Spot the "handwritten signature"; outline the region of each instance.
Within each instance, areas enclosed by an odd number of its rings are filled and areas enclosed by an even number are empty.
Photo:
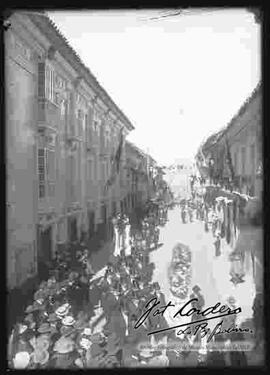
[[[242,311],[240,307],[232,309],[228,306],[223,305],[219,302],[215,305],[207,308],[201,311],[200,309],[194,307],[190,308],[191,303],[199,301],[197,298],[193,298],[187,302],[174,314],[173,319],[178,316],[185,317],[189,317],[196,313],[196,317],[200,318],[187,323],[176,325],[172,327],[161,328],[157,330],[147,333],[150,335],[166,331],[174,330],[188,326],[187,328],[178,330],[177,335],[186,334],[192,334],[195,336],[200,330],[201,334],[201,338],[209,334],[207,341],[208,343],[215,335],[224,333],[241,332],[248,332],[252,333],[252,331],[247,328],[240,328],[230,327],[229,329],[221,330],[223,321],[219,322],[211,332],[207,322],[208,321],[214,319],[218,319],[233,315],[238,314]],[[160,303],[156,297],[154,297],[148,301],[145,306],[146,310],[139,318],[134,325],[134,329],[138,329],[151,315],[154,317],[159,315],[164,316],[165,311],[170,308],[176,306],[170,301],[165,305],[157,307]],[[190,328],[191,325],[196,325],[193,333]],[[214,315],[216,316],[209,316]]]

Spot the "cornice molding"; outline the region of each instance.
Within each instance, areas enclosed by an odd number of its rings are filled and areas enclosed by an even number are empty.
[[[12,31],[22,37],[25,35],[28,42],[31,46],[37,53],[41,59],[45,59],[46,55],[46,52],[51,44],[49,40],[29,18],[27,15],[22,14],[18,13],[14,13],[12,16]]]
[[[112,111],[116,112],[126,128],[130,131],[134,129],[134,127],[129,120],[120,109],[113,101],[109,95],[105,90],[99,83],[89,69],[83,63],[78,55],[69,44],[65,37],[61,33],[54,23],[49,19],[49,17],[32,14],[28,16],[32,22],[40,28],[47,38],[51,40],[56,47],[63,56],[77,71],[79,75],[83,75],[84,78],[93,90],[99,95],[100,99],[104,101],[104,104],[112,109]]]

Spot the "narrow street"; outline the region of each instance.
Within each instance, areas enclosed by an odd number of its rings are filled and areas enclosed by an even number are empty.
[[[47,9],[10,10],[4,13],[7,133],[6,176],[7,258],[7,369],[54,369],[212,367],[227,368],[265,365],[265,314],[263,237],[264,231],[263,206],[264,176],[262,119],[261,35],[264,9],[244,6],[238,9],[178,7],[164,10],[143,8],[111,10],[51,11]]]
[[[221,256],[216,257],[214,251],[213,239],[211,231],[205,233],[203,222],[195,220],[191,223],[182,224],[179,207],[168,212],[168,221],[164,227],[160,229],[160,243],[164,244],[157,250],[151,253],[151,260],[155,265],[153,280],[160,282],[161,290],[167,299],[167,303],[171,294],[169,290],[168,270],[171,260],[173,247],[178,241],[189,246],[192,252],[191,268],[192,270],[192,282],[191,280],[189,295],[193,286],[199,285],[205,300],[205,307],[209,307],[214,305],[218,302],[224,304],[229,296],[233,296],[236,300],[237,307],[241,307],[242,311],[237,317],[237,325],[252,317],[252,305],[255,294],[255,285],[253,279],[253,275],[251,258],[249,253],[246,254],[244,267],[246,272],[243,284],[239,284],[235,287],[230,280],[230,271],[231,263],[228,259],[229,249],[223,245]],[[176,325],[175,319],[172,321],[169,316],[166,316],[169,325]],[[215,326],[216,322],[213,320],[209,322],[209,327]]]

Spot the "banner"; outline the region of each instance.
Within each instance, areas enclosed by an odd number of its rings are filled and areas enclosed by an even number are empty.
[[[234,170],[233,166],[232,159],[230,151],[229,143],[227,137],[226,139],[226,158],[227,162],[231,175],[232,181],[234,178]]]
[[[113,185],[119,172],[120,168],[120,164],[123,146],[124,137],[123,136],[123,128],[121,128],[120,133],[120,138],[118,147],[114,157],[112,159],[112,165],[111,174],[105,185],[104,190],[107,191],[109,187]]]

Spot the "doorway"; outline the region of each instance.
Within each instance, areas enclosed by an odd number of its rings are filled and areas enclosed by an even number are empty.
[[[77,221],[76,217],[70,217],[68,220],[68,233],[70,242],[76,242],[78,240],[77,225]]]
[[[105,224],[107,223],[107,209],[105,203],[103,206],[102,204],[101,211],[101,215],[102,223]]]
[[[90,240],[93,236],[95,231],[94,232],[95,224],[95,212],[90,210],[88,212],[88,235]]]
[[[37,251],[38,259],[38,276],[40,280],[44,280],[48,279],[49,275],[49,263],[51,262],[52,258],[52,226],[48,226],[46,229],[42,229],[39,225],[38,229],[38,233],[37,237],[38,241],[38,253]]]

